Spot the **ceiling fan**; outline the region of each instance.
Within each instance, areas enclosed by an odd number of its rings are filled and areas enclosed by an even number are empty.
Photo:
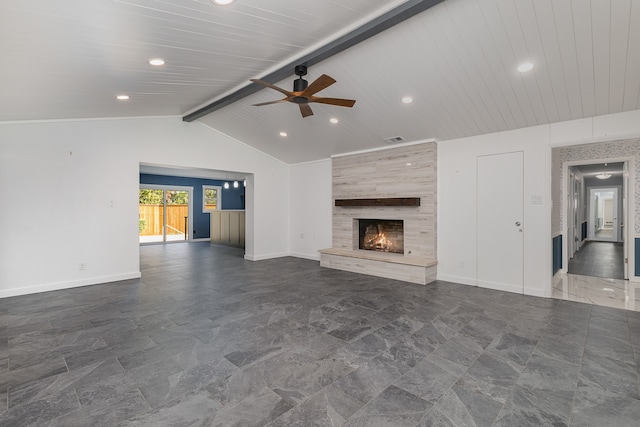
[[[295,67],[295,74],[300,77],[293,82],[293,91],[288,91],[262,80],[256,79],[251,79],[252,82],[268,87],[283,93],[286,97],[280,100],[273,101],[256,104],[253,106],[261,106],[284,102],[291,102],[299,105],[300,111],[303,117],[312,116],[313,112],[308,104],[313,102],[333,105],[347,107],[351,107],[355,104],[355,100],[337,98],[317,97],[314,94],[328,87],[337,81],[330,76],[323,74],[309,85],[303,78],[307,73],[307,66],[303,65],[299,65]]]

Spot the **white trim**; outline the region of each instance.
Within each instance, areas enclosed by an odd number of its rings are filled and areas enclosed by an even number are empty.
[[[249,255],[245,254],[244,259],[252,261],[257,261],[270,259],[286,257],[289,256],[289,253],[271,253],[273,254],[253,255]]]
[[[127,120],[154,119],[177,118],[175,119],[182,118],[182,116],[172,115],[167,115],[163,116],[141,116],[119,117],[103,117],[81,118],[50,119],[15,120],[11,121],[0,121],[0,125],[28,124],[49,123],[74,122],[95,121],[104,121]]]
[[[194,242],[195,243],[200,242],[211,241],[211,239],[209,238],[196,238],[198,239],[194,239],[190,240],[190,242]]]
[[[440,281],[452,282],[453,283],[466,285],[470,286],[477,287],[477,284],[475,279],[467,277],[451,275],[437,273],[437,280]]]
[[[416,141],[398,144],[394,144],[387,146],[378,147],[350,152],[337,154],[332,155],[331,158],[336,158],[360,154],[387,150],[416,145],[434,142],[437,141],[433,138]]]
[[[320,261],[320,254],[316,255],[311,255],[303,253],[297,252],[291,252],[290,251],[289,256],[316,261]]]
[[[32,286],[0,290],[0,299],[10,297],[45,292],[72,288],[127,280],[141,278],[141,272],[132,272],[130,273],[124,273],[115,275],[95,277],[70,281],[49,283],[41,284]]]

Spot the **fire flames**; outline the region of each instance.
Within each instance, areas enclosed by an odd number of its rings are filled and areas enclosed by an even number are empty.
[[[371,234],[367,233],[365,234],[365,238],[364,245],[365,249],[387,252],[391,251],[393,247],[392,241],[387,238],[384,233],[378,232],[375,236],[371,237]]]

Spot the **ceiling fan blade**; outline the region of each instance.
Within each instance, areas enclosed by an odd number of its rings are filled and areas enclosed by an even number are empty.
[[[265,102],[256,104],[252,104],[252,106],[261,106],[273,104],[277,103],[286,102],[287,100],[286,98],[284,99],[273,101]]]
[[[288,96],[293,96],[291,92],[285,90],[270,83],[262,80],[256,79],[249,79],[253,82],[257,84],[271,88],[280,92]]]
[[[336,80],[329,76],[324,74],[319,77],[313,82],[302,92],[301,96],[309,97],[314,94],[328,87],[336,82]]]
[[[308,102],[313,102],[333,105],[347,107],[353,107],[356,101],[347,99],[335,98],[313,97]]]
[[[303,117],[305,117],[313,115],[313,113],[311,108],[308,104],[304,103],[306,104],[299,104],[300,111]]]

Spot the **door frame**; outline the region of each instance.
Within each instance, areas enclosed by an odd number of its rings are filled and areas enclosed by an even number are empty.
[[[139,183],[139,189],[165,190],[182,191],[187,191],[189,195],[188,212],[188,238],[184,240],[174,241],[168,241],[164,240],[160,242],[139,243],[142,244],[161,244],[172,243],[191,242],[193,239],[193,233],[190,231],[193,230],[193,187],[187,186],[164,185],[152,184],[147,184]],[[163,224],[163,239],[166,237],[166,231]],[[166,216],[165,221],[166,223]]]
[[[629,156],[625,157],[601,158],[594,158],[582,160],[566,161],[562,163],[563,210],[561,208],[562,238],[562,242],[568,242],[568,232],[569,210],[566,201],[566,194],[568,190],[569,172],[569,167],[573,166],[588,165],[598,163],[606,163],[625,162],[625,167],[627,171],[623,176],[630,177],[635,177],[635,157]],[[624,263],[624,276],[626,280],[635,277],[635,240],[633,232],[635,228],[635,218],[632,208],[635,204],[634,192],[623,187],[622,192],[628,195],[626,202],[623,207],[625,223],[624,222],[623,241],[625,257],[627,262]],[[562,243],[562,265],[560,269],[560,274],[568,274],[568,244]],[[551,154],[551,149],[556,147],[550,147],[549,151]],[[608,141],[599,141],[603,143]]]

